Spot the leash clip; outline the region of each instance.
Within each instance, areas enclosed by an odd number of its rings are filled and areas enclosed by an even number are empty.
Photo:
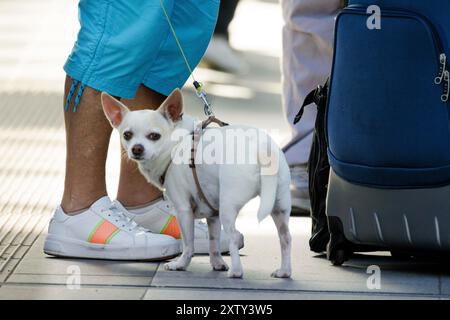
[[[204,112],[206,116],[211,117],[209,116],[214,116],[214,114],[212,110],[212,107],[209,101],[206,93],[203,89],[203,85],[197,81],[194,81],[193,84],[196,90],[196,95],[203,101],[204,105]]]

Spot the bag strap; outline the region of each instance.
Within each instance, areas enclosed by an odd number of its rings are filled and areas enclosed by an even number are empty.
[[[319,109],[320,108],[325,107],[325,106],[327,99],[329,83],[329,77],[326,82],[323,86],[321,85],[320,85],[315,89],[308,94],[294,119],[294,124],[298,123],[301,119],[303,115],[305,107],[312,103],[315,103]]]

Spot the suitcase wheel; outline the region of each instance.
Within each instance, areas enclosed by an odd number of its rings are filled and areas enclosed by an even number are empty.
[[[350,243],[346,239],[344,235],[342,224],[339,218],[331,216],[328,217],[330,236],[330,240],[327,245],[327,257],[330,262],[335,266],[341,266],[344,262],[348,260],[353,252],[352,252],[350,248]]]
[[[346,251],[343,249],[336,249],[334,250],[328,250],[327,254],[328,258],[334,266],[341,266],[344,262],[348,260],[348,256]]]

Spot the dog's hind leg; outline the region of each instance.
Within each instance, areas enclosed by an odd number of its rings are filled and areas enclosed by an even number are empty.
[[[289,229],[290,205],[290,200],[289,203],[289,207],[287,207],[285,203],[283,205],[277,201],[274,210],[271,215],[276,226],[278,232],[281,249],[281,267],[272,273],[271,277],[282,278],[289,278],[291,275],[291,237]]]
[[[221,226],[220,222],[219,217],[216,216],[214,217],[207,218],[209,237],[209,244],[210,262],[212,266],[214,271],[227,271],[228,267],[226,263],[223,259],[221,255],[220,241],[221,231]]]
[[[235,223],[238,212],[238,210],[236,207],[228,205],[220,205],[220,220],[223,226],[224,231],[230,240],[229,243],[229,250],[231,258],[231,267],[227,274],[231,278],[242,278],[243,274],[243,270],[240,258],[239,251],[239,245],[241,241],[242,237],[241,233],[235,229]]]

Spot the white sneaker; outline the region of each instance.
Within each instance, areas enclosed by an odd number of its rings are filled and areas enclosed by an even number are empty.
[[[224,71],[237,74],[243,74],[247,73],[248,69],[248,65],[236,54],[230,46],[228,40],[223,36],[219,36],[215,35],[212,39],[205,53],[204,58],[208,63],[212,64],[212,66]]]
[[[180,254],[180,247],[178,241],[169,236],[152,233],[141,227],[129,218],[105,196],[96,201],[89,209],[79,214],[71,216],[64,213],[60,205],[55,211],[54,215],[49,224],[48,233],[44,246],[44,252],[49,255],[67,257],[118,260],[164,260]]]
[[[180,249],[182,245],[181,240],[181,231],[178,225],[174,208],[170,201],[162,199],[142,208],[127,210],[119,201],[115,200],[114,203],[118,207],[131,219],[143,227],[155,233],[159,233],[169,235],[180,241]],[[195,238],[194,242],[196,254],[209,254],[209,237],[207,224],[200,220],[195,220]],[[229,251],[229,240],[222,231],[220,246],[222,254]],[[244,247],[243,238],[240,244],[240,248]]]

